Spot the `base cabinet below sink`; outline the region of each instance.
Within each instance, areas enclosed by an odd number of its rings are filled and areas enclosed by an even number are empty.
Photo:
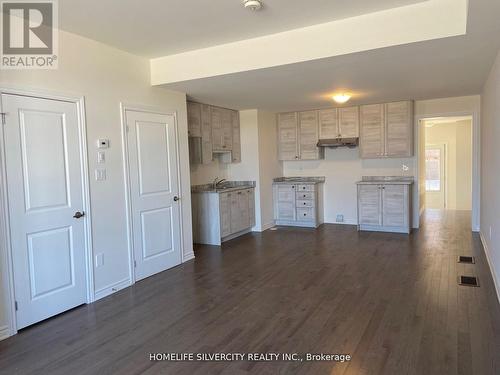
[[[224,192],[208,192],[192,193],[193,235],[194,242],[200,244],[219,245],[223,242],[249,232],[255,224],[255,197],[254,188],[246,188]]]

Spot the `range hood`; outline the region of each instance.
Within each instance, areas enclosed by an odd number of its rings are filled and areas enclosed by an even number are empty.
[[[332,139],[320,139],[317,144],[317,147],[327,147],[331,148],[346,147],[353,148],[357,147],[359,142],[359,138],[334,138]]]

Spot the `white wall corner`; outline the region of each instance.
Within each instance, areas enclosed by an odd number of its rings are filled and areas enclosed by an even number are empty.
[[[182,263],[188,262],[189,261],[195,258],[195,255],[191,245],[191,251],[185,252],[183,255]]]

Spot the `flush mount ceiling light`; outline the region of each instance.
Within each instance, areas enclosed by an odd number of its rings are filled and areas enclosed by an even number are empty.
[[[253,11],[256,11],[261,9],[262,7],[262,2],[259,0],[245,0],[244,3],[244,7]]]
[[[346,93],[343,93],[339,94],[335,94],[332,98],[334,101],[340,104],[343,104],[350,100],[351,96],[351,95]]]

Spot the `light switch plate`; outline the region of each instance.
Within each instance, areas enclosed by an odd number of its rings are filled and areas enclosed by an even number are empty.
[[[95,177],[96,181],[102,181],[106,180],[106,169],[96,169],[95,172]]]
[[[100,253],[95,255],[95,268],[100,267],[104,265],[104,254],[102,253]]]
[[[101,164],[105,163],[105,152],[103,151],[98,151],[97,156],[97,163]]]

